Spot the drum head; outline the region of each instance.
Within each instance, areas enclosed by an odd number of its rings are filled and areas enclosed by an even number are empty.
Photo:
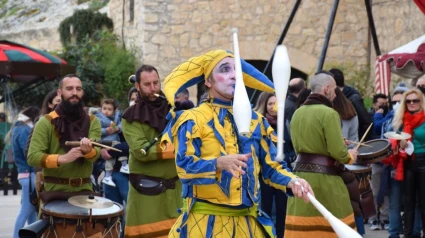
[[[44,205],[42,209],[43,214],[51,215],[56,217],[76,219],[80,219],[89,218],[90,214],[90,209],[83,208],[75,206],[71,204],[67,201],[62,201],[56,200],[58,201],[52,201]],[[92,217],[99,219],[107,218],[119,216],[123,214],[123,206],[115,202],[112,207],[100,209],[92,209]]]
[[[345,168],[346,168],[354,173],[361,173],[370,172],[371,170],[371,168],[367,166],[359,165],[352,165],[344,164]]]
[[[378,140],[373,140],[365,142],[363,143],[369,146],[360,146],[358,149],[357,163],[362,164],[367,164],[379,162],[381,161],[390,155],[392,151],[390,142],[388,140],[384,139],[376,139]]]

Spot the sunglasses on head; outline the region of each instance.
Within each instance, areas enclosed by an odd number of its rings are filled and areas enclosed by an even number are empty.
[[[407,99],[405,100],[406,104],[411,104],[412,103],[416,104],[420,102],[420,99],[415,99],[411,100]]]

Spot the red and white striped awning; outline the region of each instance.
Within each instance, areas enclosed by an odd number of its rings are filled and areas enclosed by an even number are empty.
[[[392,51],[387,54],[377,57],[375,68],[375,93],[381,93],[388,94],[391,77],[391,73],[396,74],[404,78],[415,79],[420,77],[425,74],[425,35],[415,40]]]

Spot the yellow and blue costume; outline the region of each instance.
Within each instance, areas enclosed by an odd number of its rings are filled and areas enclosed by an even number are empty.
[[[196,108],[169,115],[170,122],[165,130],[161,143],[173,143],[176,150],[176,160],[177,172],[182,184],[182,196],[184,200],[183,212],[169,233],[169,237],[214,237],[219,234],[225,237],[274,237],[275,233],[271,219],[257,208],[259,200],[259,181],[258,177],[261,170],[265,182],[286,192],[286,186],[294,176],[287,168],[285,163],[275,163],[276,149],[272,141],[274,131],[263,116],[252,110],[251,133],[248,137],[238,135],[232,112],[232,102],[226,102],[216,99],[210,99]],[[215,65],[226,57],[233,57],[233,54],[222,50],[218,50],[193,58],[179,66],[166,78],[164,92],[169,102],[173,104],[174,96],[185,87],[201,82],[208,77]],[[227,154],[245,154],[252,153],[247,163],[246,173],[236,178],[226,171],[217,171],[217,158]],[[246,85],[268,91],[273,91],[273,85],[264,75],[247,63],[242,60],[242,67]],[[288,195],[292,195],[291,191],[287,191]]]

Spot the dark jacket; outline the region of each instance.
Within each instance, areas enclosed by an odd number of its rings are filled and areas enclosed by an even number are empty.
[[[372,118],[369,114],[363,103],[363,100],[360,94],[357,90],[352,87],[348,86],[344,86],[343,93],[346,97],[346,98],[350,100],[354,107],[356,111],[358,117],[359,123],[359,128],[358,130],[359,138],[362,138],[363,135],[366,131],[369,126],[372,122]],[[371,134],[369,133],[368,137]]]
[[[289,94],[285,102],[285,119],[291,121],[293,115],[296,109],[296,105],[297,97],[291,94]]]

